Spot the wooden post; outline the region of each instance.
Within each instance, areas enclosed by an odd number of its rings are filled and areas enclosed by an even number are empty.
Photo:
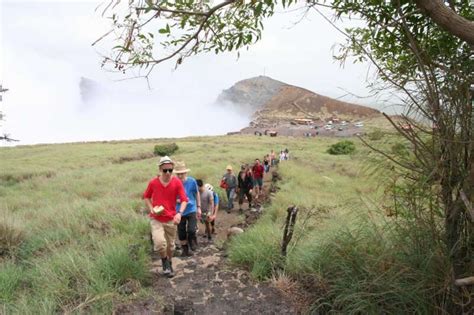
[[[290,206],[287,210],[287,216],[285,224],[283,238],[281,248],[281,255],[285,257],[287,253],[287,247],[292,237],[296,220],[298,209],[296,206]]]

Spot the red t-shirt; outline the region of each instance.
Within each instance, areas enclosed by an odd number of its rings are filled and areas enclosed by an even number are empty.
[[[256,179],[263,178],[264,168],[261,164],[257,165],[254,165],[252,169],[253,173],[253,177]]]
[[[176,214],[176,209],[177,197],[182,201],[188,201],[182,182],[177,177],[173,176],[170,181],[166,187],[162,184],[158,177],[154,178],[150,181],[146,190],[143,195],[143,199],[152,199],[152,205],[153,207],[162,205],[165,209],[160,215],[150,212],[149,217],[157,220],[161,222],[168,222],[172,220]]]

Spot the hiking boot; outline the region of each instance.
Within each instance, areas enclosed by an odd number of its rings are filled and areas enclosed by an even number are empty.
[[[212,237],[211,234],[208,234],[207,236],[208,242],[211,242],[212,241]]]
[[[175,275],[172,265],[171,258],[169,261],[169,273],[167,275],[168,278],[171,278],[175,276]]]
[[[189,250],[189,246],[186,244],[187,245],[182,245],[182,250],[181,257],[187,257],[192,256],[192,254]]]
[[[171,272],[171,264],[168,258],[162,258],[163,275],[168,276]]]
[[[193,252],[197,250],[198,249],[198,245],[197,240],[198,239],[194,238],[190,240],[189,243],[190,248]]]

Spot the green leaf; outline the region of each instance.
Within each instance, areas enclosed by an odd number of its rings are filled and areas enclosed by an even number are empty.
[[[256,16],[260,16],[261,12],[262,12],[262,8],[263,4],[260,2],[259,2],[254,9],[254,15]]]

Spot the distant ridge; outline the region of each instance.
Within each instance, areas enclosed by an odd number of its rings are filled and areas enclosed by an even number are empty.
[[[279,120],[292,119],[300,117],[307,117],[323,119],[334,116],[354,118],[367,118],[380,115],[378,110],[364,106],[341,101],[324,96],[305,89],[278,81],[266,76],[260,76],[239,81],[230,88],[223,91],[219,96],[217,100],[218,104],[233,104],[244,112],[253,116],[255,122],[263,120]]]

